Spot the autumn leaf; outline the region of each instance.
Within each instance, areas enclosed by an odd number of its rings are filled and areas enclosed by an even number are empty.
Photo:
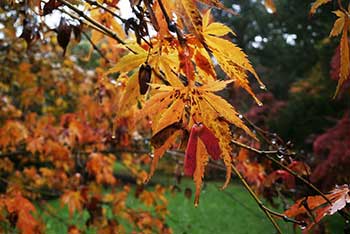
[[[138,78],[139,84],[139,88],[141,96],[142,95],[146,94],[146,93],[148,89],[148,83],[149,83],[151,79],[152,69],[149,64],[142,64],[139,70]]]
[[[339,10],[333,12],[338,18],[335,22],[333,27],[331,31],[329,36],[337,36],[342,32],[344,27],[345,21],[347,17],[344,12],[343,12]]]
[[[284,170],[276,170],[267,176],[264,182],[264,184],[266,187],[270,187],[279,180],[281,179],[285,185],[287,189],[291,189],[295,187],[295,177],[291,174],[288,172]]]
[[[187,147],[185,152],[184,167],[184,171],[185,175],[189,176],[193,176],[194,181],[196,185],[195,199],[194,203],[196,207],[199,202],[199,198],[202,181],[204,175],[205,167],[209,159],[209,154],[214,160],[218,160],[220,158],[221,150],[219,146],[219,141],[209,129],[205,125],[201,124],[195,124],[191,129]]]
[[[59,44],[63,49],[63,55],[65,55],[67,46],[68,46],[70,40],[72,29],[72,28],[64,17],[61,17],[60,23],[57,29],[57,40]]]
[[[75,211],[81,211],[83,208],[83,203],[84,201],[82,196],[81,195],[80,191],[74,191],[68,190],[61,196],[60,200],[62,205],[67,205],[69,212],[70,216],[72,216],[73,215]]]
[[[93,175],[95,178],[97,183],[101,184],[109,184],[114,185],[116,181],[116,180],[113,174],[113,166],[115,161],[115,157],[111,155],[107,156],[105,156],[101,154],[96,153],[92,153],[89,157],[89,159],[87,163],[86,162],[86,167],[89,174]]]
[[[216,24],[215,26],[211,26],[208,21],[210,15],[210,11],[207,11],[204,17],[203,24],[203,33],[205,42],[208,46],[217,60],[220,66],[223,70],[235,83],[237,85],[245,89],[255,100],[257,104],[262,105],[252,90],[249,84],[248,77],[246,72],[249,72],[254,75],[255,79],[258,81],[261,88],[265,90],[265,86],[260,79],[252,66],[247,58],[247,55],[239,48],[233,43],[227,40],[219,37],[233,31],[227,29],[225,26]]]
[[[34,219],[33,215],[36,211],[36,210],[33,204],[19,193],[18,193],[13,197],[6,197],[4,202],[7,208],[7,211],[11,214],[15,213],[16,214],[18,218],[16,224],[17,228],[24,234],[34,234],[38,233],[38,229],[39,225],[38,221]]]
[[[185,175],[189,176],[193,176],[193,174],[196,168],[196,161],[198,138],[198,134],[200,127],[195,124],[192,128],[190,134],[187,146],[185,153],[184,166],[184,171]]]
[[[275,4],[273,0],[265,0],[264,3],[265,6],[267,10],[271,11],[271,13],[276,13],[276,8]]]
[[[181,2],[185,12],[189,18],[192,26],[190,29],[194,28],[193,29],[193,32],[200,42],[204,42],[202,32],[202,17],[196,5],[194,0],[181,0]]]
[[[192,176],[195,170],[196,166],[196,159],[198,139],[199,137],[205,146],[206,150],[207,153],[213,158],[211,159],[218,160],[220,157],[221,151],[218,140],[210,130],[204,125],[200,123],[201,124],[195,124],[192,128],[190,134],[188,143],[187,148],[185,152],[185,156],[184,167],[185,175]]]
[[[335,94],[335,96],[337,95],[341,87],[348,78],[348,77],[350,73],[350,66],[349,49],[348,32],[349,22],[349,18],[345,16],[345,23],[344,21],[343,31],[340,44],[340,68],[339,79],[337,87]]]
[[[310,217],[306,220],[307,224],[306,230],[310,229],[317,223],[327,215],[332,215],[338,211],[343,209],[347,203],[350,203],[350,196],[349,194],[350,190],[348,185],[343,185],[337,187],[331,191],[325,196],[330,200],[331,204],[326,201],[321,195],[311,196],[305,197],[298,200],[289,209],[284,212],[285,215],[289,217],[296,218],[300,215],[304,215],[311,216],[310,211],[314,217]]]
[[[310,10],[309,14],[312,15],[313,15],[320,6],[325,4],[329,2],[331,2],[331,0],[318,0],[314,2]]]
[[[197,1],[205,4],[209,6],[217,8],[228,12],[234,15],[238,14],[237,13],[233,11],[233,10],[226,7],[218,0],[195,0]]]

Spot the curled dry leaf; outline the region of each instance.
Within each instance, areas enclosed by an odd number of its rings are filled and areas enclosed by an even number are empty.
[[[331,204],[326,201],[323,197],[319,195],[315,196],[310,196],[299,199],[298,201],[287,210],[283,213],[287,216],[293,218],[297,218],[300,216],[304,215],[308,217],[305,221],[307,224],[306,231],[313,227],[313,225],[319,222],[323,218],[327,215],[332,215],[345,207],[347,203],[350,203],[350,196],[349,194],[350,190],[348,185],[343,185],[337,187],[331,191],[325,196],[330,200]]]

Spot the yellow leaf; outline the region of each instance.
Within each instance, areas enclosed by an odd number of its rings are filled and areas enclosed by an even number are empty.
[[[205,31],[205,28],[209,25],[211,18],[211,9],[208,9],[204,14],[202,18],[203,31]]]
[[[179,98],[177,98],[161,115],[157,123],[154,123],[152,126],[153,134],[155,134],[162,129],[176,122],[178,122],[181,120],[183,111],[185,105],[183,99]]]
[[[204,47],[197,47],[195,51],[194,57],[194,61],[196,65],[196,69],[198,74],[198,77],[200,77],[202,81],[202,83],[206,83],[211,80],[211,81],[217,79],[216,73],[210,56]]]
[[[254,93],[251,89],[245,70],[251,72],[255,77],[259,83],[261,88],[265,87],[263,83],[261,82],[254,69],[247,58],[245,54],[242,50],[232,43],[224,39],[214,37],[210,36],[206,36],[206,41],[208,45],[212,50],[213,55],[217,60],[220,66],[223,70],[229,77],[235,81],[235,84],[245,89],[248,93],[252,95],[258,105],[263,105],[257,98]]]
[[[233,80],[227,80],[225,81],[210,81],[206,84],[200,87],[198,87],[198,90],[212,92],[216,92],[224,89],[227,85],[228,84],[233,82]]]
[[[224,118],[231,123],[242,129],[253,138],[256,138],[254,134],[251,131],[243,122],[238,116],[238,114],[235,110],[232,105],[230,105],[227,101],[220,97],[214,94],[209,92],[205,92],[203,95],[204,99]]]
[[[255,70],[249,61],[246,54],[238,47],[233,43],[227,40],[213,36],[205,35],[205,39],[206,43],[213,52],[214,56],[218,61],[220,66],[227,62],[227,66],[223,67],[224,71],[230,75],[234,74],[238,75],[235,70],[234,66],[238,66],[245,70],[246,70],[253,74],[255,78],[258,82],[261,88],[264,88],[265,86],[260,79]],[[231,79],[236,79],[241,77],[231,77]],[[234,70],[230,71],[231,67]]]
[[[146,61],[147,57],[147,53],[145,51],[144,53],[138,54],[133,54],[131,53],[121,58],[117,64],[113,67],[107,71],[107,74],[121,72],[129,72],[135,69],[140,67],[140,65],[144,63]]]
[[[206,148],[204,144],[200,138],[198,138],[197,146],[196,159],[196,168],[194,172],[193,177],[195,184],[196,189],[195,194],[195,200],[194,202],[195,206],[198,206],[199,202],[200,192],[205,170],[205,166],[206,166],[209,160],[208,154]]]
[[[179,79],[174,72],[175,70],[176,72],[179,68],[179,64],[178,55],[176,54],[163,54],[160,56],[159,54],[158,59],[158,67],[165,75],[166,80],[173,86],[179,87],[183,87],[183,85]]]
[[[331,2],[331,0],[318,0],[314,2],[310,10],[309,14],[312,15],[313,15],[320,6],[325,4],[329,2]]]
[[[335,14],[339,17],[335,22],[333,27],[331,31],[329,36],[338,36],[342,31],[344,27],[345,17],[347,17],[342,11],[338,10],[333,12]]]
[[[176,89],[170,86],[160,85],[150,85],[153,87],[159,87],[160,91],[152,96],[145,104],[143,108],[137,118],[140,119],[144,117],[149,116],[155,119],[156,116],[160,114],[172,103],[175,98],[175,92],[179,89]],[[160,87],[167,89],[166,91],[162,90],[161,89]]]
[[[136,104],[137,103],[137,99],[140,95],[139,91],[138,74],[139,73],[135,73],[130,77],[128,78],[126,87],[121,98],[120,105],[119,104],[120,108],[119,111],[121,112],[118,114],[121,114],[130,110],[132,106]]]
[[[221,157],[223,160],[226,167],[226,179],[222,189],[225,189],[228,185],[230,181],[232,168],[231,167],[232,160],[231,157],[232,149],[230,145],[232,138],[229,125],[225,120],[219,120],[219,114],[208,102],[204,101],[200,101],[199,103],[202,119],[201,121],[212,130],[214,134],[219,140],[219,145],[222,152]]]
[[[221,23],[215,22],[208,25],[208,26],[203,29],[203,33],[208,35],[223,36],[229,33],[231,33],[236,36],[236,35],[232,30],[232,29],[225,25]]]
[[[200,13],[194,1],[195,0],[181,0],[181,2],[186,14],[190,19],[194,30],[195,35],[199,40],[199,41],[203,42],[202,29],[202,18]]]
[[[276,11],[276,7],[273,0],[265,0],[264,3],[264,4],[266,8],[266,9],[271,11],[271,13],[275,13]]]

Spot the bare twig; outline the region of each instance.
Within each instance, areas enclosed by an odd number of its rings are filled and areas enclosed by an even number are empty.
[[[93,47],[100,55],[107,63],[111,63],[110,62],[108,59],[103,53],[95,44],[88,35],[84,32],[82,32],[83,34]]]

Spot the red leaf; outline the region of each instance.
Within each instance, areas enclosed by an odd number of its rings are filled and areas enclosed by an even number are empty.
[[[218,139],[215,136],[211,131],[211,130],[201,123],[199,124],[194,124],[191,130],[185,154],[184,171],[186,176],[192,176],[195,170],[196,166],[196,158],[197,150],[198,136],[202,140],[208,153],[214,160],[218,160],[220,158],[221,152]]]
[[[184,171],[185,175],[190,176],[192,176],[195,170],[196,166],[196,155],[197,149],[198,135],[198,131],[200,131],[201,126],[195,124],[191,129],[190,135],[187,146],[185,154],[184,169]]]
[[[306,163],[299,161],[295,161],[291,162],[288,166],[288,168],[300,175],[309,175],[311,172],[310,168]]]
[[[205,126],[201,124],[201,129],[199,133],[199,136],[205,145],[207,151],[212,158],[212,159],[217,160],[220,158],[221,152],[218,139],[215,136],[211,131],[210,129],[209,129]]]

